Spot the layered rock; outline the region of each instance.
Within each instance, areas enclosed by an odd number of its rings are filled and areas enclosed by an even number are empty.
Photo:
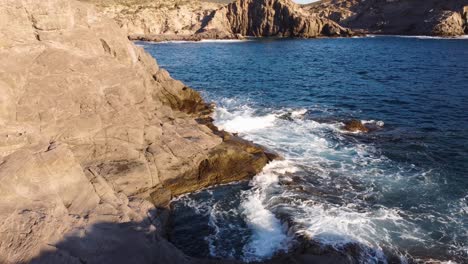
[[[153,58],[128,40],[126,35],[113,21],[98,13],[91,5],[71,0],[0,0],[0,219],[0,263],[145,263],[190,263],[194,261],[184,255],[159,236],[161,224],[155,206],[165,206],[172,196],[214,184],[243,179],[253,176],[272,158],[258,146],[216,129],[207,117],[211,111],[197,92],[170,77],[167,71],[158,67]]]
[[[238,0],[227,5],[203,1],[185,1],[179,0],[175,1],[159,0],[155,1],[111,0],[81,0],[92,2],[122,27],[132,39],[157,41],[172,40],[230,39],[238,39],[246,36],[263,37],[302,37],[306,38],[322,36],[348,36],[352,33],[329,19],[316,16],[303,11],[300,6],[289,0]]]
[[[290,0],[238,0],[218,10],[214,14],[207,24],[199,32],[207,32],[211,31],[224,32],[232,35],[239,34],[245,36],[266,37],[272,36],[283,37],[296,37],[311,38],[321,36],[349,36],[351,32],[328,19],[319,17],[315,15],[309,15],[305,12],[297,5]]]
[[[195,0],[192,1],[184,0],[90,0],[81,0],[84,1],[94,3],[103,13],[112,18],[124,29],[131,38],[135,38],[166,36],[176,39],[189,37],[194,34],[201,28],[202,24],[211,13],[222,6],[222,4]]]
[[[449,0],[445,1],[431,0],[323,0],[303,7],[311,13],[334,20],[343,26],[366,33],[379,34],[422,35],[453,36],[468,34],[467,17],[466,12],[468,5],[468,0]]]

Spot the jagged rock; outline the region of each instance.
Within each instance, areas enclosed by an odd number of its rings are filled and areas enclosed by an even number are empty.
[[[117,24],[99,13],[91,5],[71,0],[0,0],[0,219],[0,263],[128,263],[134,256],[139,263],[189,263],[194,262],[158,236],[160,224],[150,200],[166,204],[169,196],[179,194],[213,184],[247,178],[257,173],[272,157],[261,148],[241,140],[232,143],[218,132],[208,118],[212,107],[204,103],[199,94],[182,83],[171,78],[168,72],[158,67],[154,59],[141,48],[132,44]],[[196,119],[208,120],[205,124],[199,124]]]
[[[307,5],[303,7],[311,13],[334,20],[342,26],[347,27],[357,32],[377,34],[418,35],[427,35],[456,36],[465,34],[467,20],[464,8],[468,3],[466,0],[449,0],[445,1],[433,0],[324,0]]]
[[[144,36],[167,36],[171,36],[176,39],[182,38],[180,36],[187,38],[195,33],[199,29],[206,18],[215,10],[223,6],[220,4],[196,0],[101,0],[80,0],[82,1],[94,3],[102,12],[112,18],[133,38]]]
[[[116,21],[123,29],[127,31],[130,38],[136,40],[164,41],[171,40],[184,40],[197,41],[203,39],[241,39],[246,36],[265,37],[271,36],[282,37],[301,37],[308,38],[322,36],[351,36],[351,31],[326,18],[322,18],[305,12],[296,4],[289,0],[238,0],[225,6],[221,4],[202,1],[175,1],[159,0],[155,1],[107,0],[81,0],[95,3],[105,13]]]
[[[435,19],[437,20],[436,24],[433,29],[432,34],[442,36],[457,36],[465,34],[465,21],[462,16],[459,12],[448,11],[444,11]]]
[[[230,35],[240,34],[246,36],[264,37],[266,36],[289,37],[301,37],[308,38],[322,36],[349,36],[352,32],[343,28],[336,23],[327,19],[309,15],[305,12],[297,5],[290,0],[238,0],[216,11],[213,16],[199,32],[226,32]]]
[[[462,18],[464,21],[465,34],[468,34],[468,5],[463,7],[463,11]]]
[[[369,128],[366,127],[360,120],[355,119],[345,122],[344,130],[351,132],[369,132]]]

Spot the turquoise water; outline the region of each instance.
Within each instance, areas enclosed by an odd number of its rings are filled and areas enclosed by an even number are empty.
[[[223,257],[251,261],[266,259],[279,252],[288,252],[304,237],[316,246],[325,246],[348,254],[361,263],[411,262],[435,259],[468,264],[468,40],[385,37],[369,38],[296,40],[267,40],[263,41],[141,44],[175,77],[201,92],[206,99],[218,103],[214,116],[218,126],[276,151],[285,157],[284,161],[274,162],[250,182],[218,187],[179,198],[173,203],[175,214],[172,241],[190,255]],[[343,122],[354,118],[359,119],[373,127],[373,131],[367,134],[353,134],[342,130]],[[349,244],[358,246],[359,250],[349,253]]]

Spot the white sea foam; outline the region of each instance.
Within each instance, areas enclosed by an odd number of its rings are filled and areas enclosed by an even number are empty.
[[[198,42],[207,43],[231,43],[248,42],[254,40],[252,39],[204,39]]]
[[[242,132],[247,132],[272,127],[276,118],[274,115],[268,115],[264,116],[255,117],[251,116],[237,116],[230,120],[223,123],[223,122],[218,123],[220,128],[228,131],[237,133]]]
[[[370,34],[365,36],[368,37],[372,38],[379,37],[389,37],[408,38],[413,38],[425,40],[442,40],[461,39],[468,39],[468,35],[457,36],[451,37],[438,36],[418,35],[376,35]]]
[[[278,183],[278,174],[283,174],[287,172],[293,172],[297,170],[286,161],[274,161],[264,168],[263,172],[254,177],[251,183],[253,188],[245,193],[246,199],[243,201],[241,206],[246,217],[246,222],[253,231],[253,234],[249,243],[244,246],[244,261],[254,261],[269,257],[279,250],[287,250],[290,238],[287,236],[285,228],[280,221],[274,214],[265,207],[268,199],[267,194],[269,188]]]
[[[236,43],[253,41],[250,39],[204,39],[200,40],[171,40],[155,42],[151,42],[151,44],[165,44],[169,43],[173,44],[196,43],[221,43],[225,44],[230,43]]]
[[[303,118],[304,116],[308,111],[307,109],[298,109],[300,110],[295,110],[291,112],[291,117],[294,118]]]
[[[411,221],[424,221],[433,215],[411,215],[408,211],[402,212],[397,208],[388,208],[384,206],[372,206],[366,201],[380,198],[384,196],[409,195],[401,191],[412,187],[416,190],[430,192],[438,187],[431,178],[432,172],[420,170],[415,166],[396,163],[383,156],[371,145],[348,140],[349,136],[343,133],[340,122],[321,123],[307,118],[307,109],[283,109],[256,111],[251,107],[240,104],[234,98],[222,101],[215,110],[215,123],[223,129],[233,132],[239,132],[242,136],[279,152],[286,160],[279,162],[273,162],[251,181],[252,189],[243,194],[241,206],[245,219],[252,231],[251,240],[244,247],[244,260],[251,261],[269,257],[276,251],[286,249],[291,239],[287,234],[286,228],[275,215],[278,208],[284,208],[292,214],[288,216],[288,223],[293,225],[292,231],[306,236],[318,242],[332,246],[339,250],[349,243],[357,243],[363,247],[361,259],[363,263],[386,262],[383,248],[398,251],[402,248],[429,247],[437,244],[445,246],[432,238]],[[385,122],[377,120],[362,120],[363,123],[383,127]],[[466,203],[461,203],[453,208],[459,214],[465,212]],[[460,215],[455,220],[445,219],[437,219],[441,223],[446,220],[447,225],[460,223]],[[306,194],[295,190],[305,188]],[[333,199],[327,200],[328,194],[332,194]],[[404,251],[400,257],[405,262]],[[300,177],[302,181],[294,183]],[[286,181],[286,185],[278,184]]]
[[[377,121],[375,120],[362,120],[360,121],[364,124],[374,124],[379,127],[382,127],[386,124],[382,121],[378,120]]]
[[[276,150],[286,157],[286,161],[275,162],[266,167],[264,171],[253,179],[251,183],[253,187],[245,196],[242,206],[247,222],[253,231],[252,241],[245,247],[246,260],[255,260],[270,256],[276,251],[285,248],[285,243],[288,239],[281,223],[274,215],[270,206],[275,199],[271,195],[272,189],[277,188],[278,178],[287,178],[285,174],[290,168],[296,172],[305,166],[326,184],[332,184],[327,188],[349,189],[354,187],[345,181],[333,179],[331,175],[346,175],[343,180],[347,178],[369,182],[391,181],[398,178],[398,174],[390,175],[378,166],[386,162],[384,157],[372,155],[372,146],[362,144],[347,146],[342,143],[340,123],[321,123],[303,118],[307,111],[306,109],[286,109],[264,114],[258,114],[251,108],[244,105],[236,106],[235,99],[223,102],[216,110],[215,118],[217,126],[232,132],[240,132],[247,138]],[[420,234],[411,231],[411,227],[394,210],[385,208],[369,211],[360,211],[354,204],[336,205],[315,201],[312,195],[309,200],[296,202],[292,199],[287,206],[297,213],[291,217],[301,232],[322,243],[338,247],[351,242],[360,243],[372,249],[373,258],[384,259],[380,244],[391,244],[390,233],[396,230],[408,233],[412,240],[421,238]],[[383,126],[383,121],[370,120],[365,122]],[[363,196],[372,194],[372,189],[361,190]],[[296,195],[285,190],[283,197]],[[293,120],[281,119],[287,113]],[[359,192],[350,189],[349,192]]]

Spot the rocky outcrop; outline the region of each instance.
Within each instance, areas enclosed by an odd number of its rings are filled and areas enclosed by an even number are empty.
[[[155,206],[164,206],[172,196],[214,184],[243,179],[253,176],[273,157],[258,146],[216,129],[208,117],[212,108],[205,104],[198,93],[170,77],[167,71],[158,67],[153,58],[128,40],[126,34],[111,20],[98,13],[91,5],[71,0],[0,0],[0,219],[0,263],[171,263],[193,263],[193,259],[187,257],[160,237],[162,221]]]
[[[445,1],[433,0],[323,0],[303,7],[311,13],[334,20],[342,26],[365,33],[380,34],[417,35],[458,36],[468,33],[466,10],[468,4],[468,0],[449,0]]]
[[[353,120],[346,121],[344,124],[344,125],[343,129],[350,132],[365,132],[363,133],[369,132],[369,128],[364,125],[361,121],[356,119],[351,119]]]
[[[105,13],[116,21],[127,33],[131,39],[138,40],[163,41],[168,40],[188,40],[195,41],[203,39],[240,39],[246,36],[261,37],[301,37],[308,38],[322,36],[349,36],[351,31],[326,18],[315,16],[303,11],[300,6],[289,0],[238,0],[226,5],[198,0],[192,1],[179,0],[175,1],[159,0],[155,1],[113,0],[80,0],[94,3]]]
[[[319,17],[315,15],[309,15],[305,12],[297,5],[290,0],[238,0],[218,10],[214,14],[207,24],[199,32],[217,31],[218,32],[226,32],[231,35],[239,34],[244,36],[267,37],[273,36],[280,37],[296,37],[311,38],[321,36],[349,36],[351,32],[328,19]]]
[[[202,24],[212,12],[223,6],[222,4],[195,0],[80,0],[93,3],[104,13],[115,20],[127,33],[132,38],[136,38],[143,36],[153,36],[151,37],[162,36],[171,37],[176,39],[187,38],[195,34],[202,26]]]
[[[461,12],[447,11],[442,11],[435,19],[434,26],[431,32],[433,35],[444,36],[456,36],[463,35],[467,32],[468,33],[466,26],[466,19],[464,19]]]

